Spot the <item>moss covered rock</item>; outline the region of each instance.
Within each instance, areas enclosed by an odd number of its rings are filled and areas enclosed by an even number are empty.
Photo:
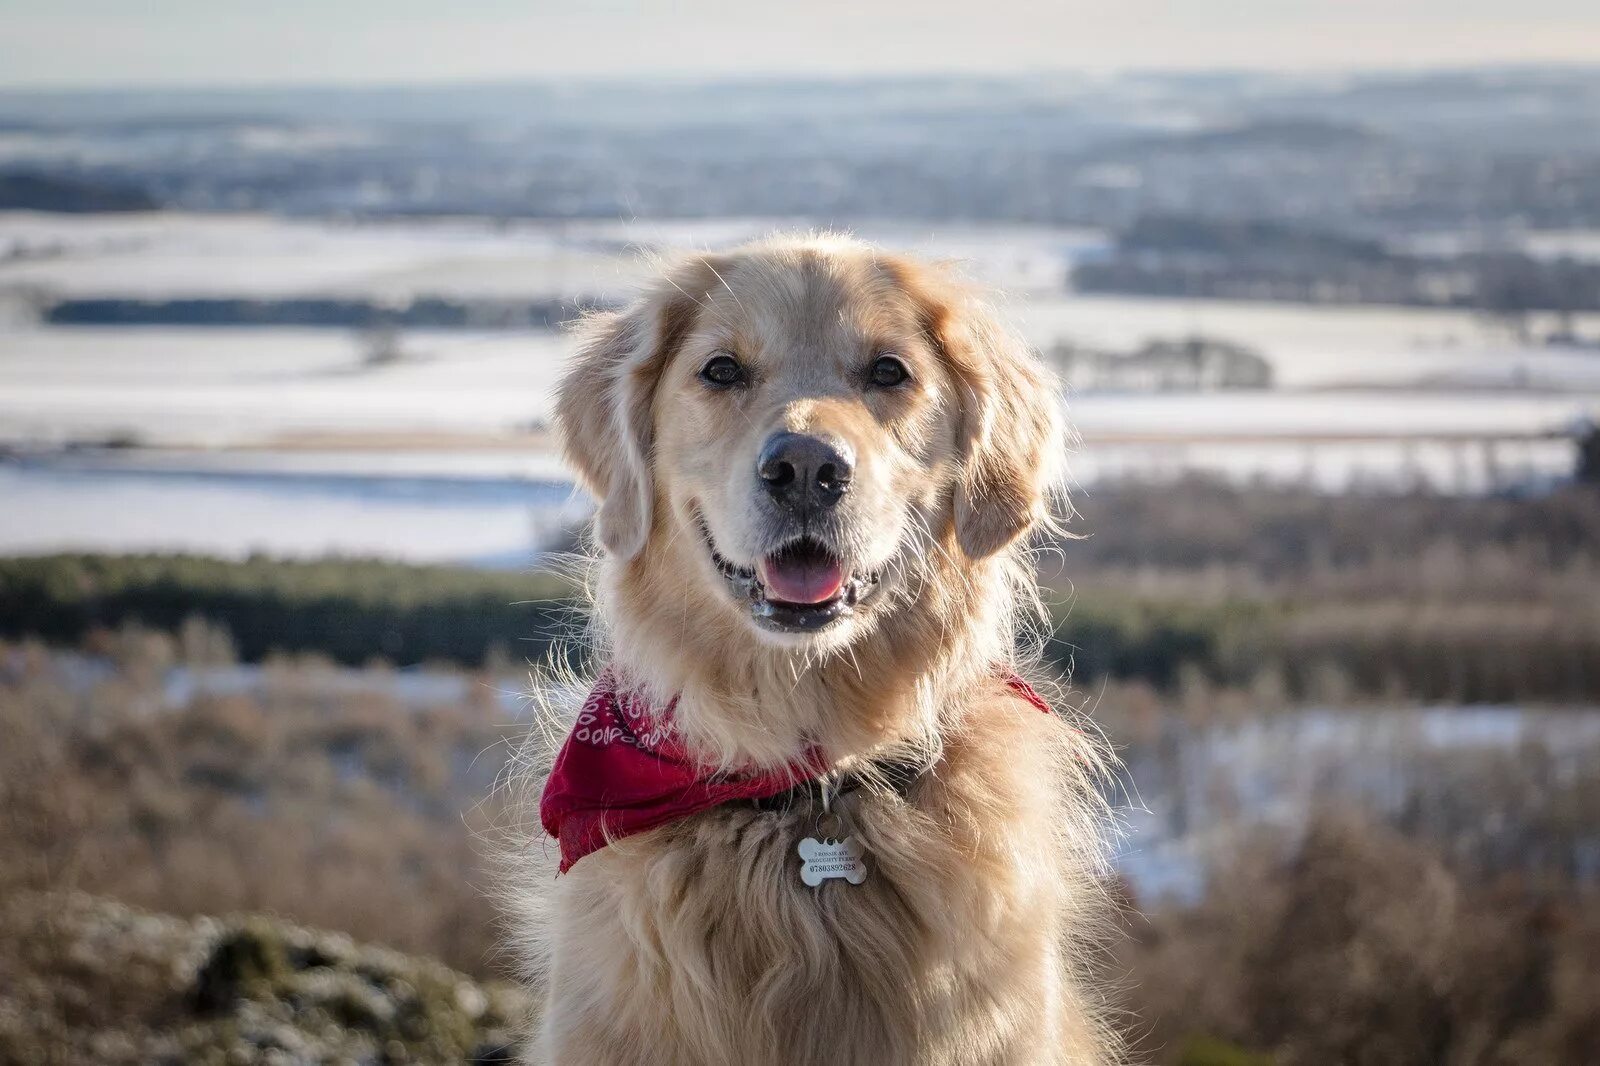
[[[525,993],[510,984],[478,983],[441,964],[261,916],[190,920],[154,915],[86,895],[19,895],[0,909],[0,958],[11,958],[0,971],[0,1061],[302,1066],[306,1064],[503,1063],[514,1061],[512,1047],[531,1006]]]

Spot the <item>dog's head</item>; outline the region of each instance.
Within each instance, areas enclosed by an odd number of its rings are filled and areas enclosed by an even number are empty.
[[[762,645],[821,652],[849,647],[899,612],[916,612],[930,574],[941,569],[965,575],[1018,541],[1042,517],[1062,448],[1055,383],[1026,348],[1008,336],[979,301],[940,269],[880,253],[844,237],[769,240],[728,253],[689,258],[671,267],[626,311],[596,316],[585,325],[578,357],[559,388],[558,413],[566,453],[599,503],[596,532],[608,553],[653,599],[653,609]]]

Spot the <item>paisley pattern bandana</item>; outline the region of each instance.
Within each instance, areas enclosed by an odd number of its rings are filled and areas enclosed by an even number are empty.
[[[720,772],[704,766],[689,753],[670,725],[675,700],[659,711],[640,695],[619,690],[614,674],[608,669],[600,674],[557,757],[541,798],[540,815],[544,830],[560,843],[560,872],[612,841],[646,831],[733,801],[757,801],[776,796],[829,771],[825,762],[815,749],[797,762],[772,770],[741,773]],[[1022,678],[1007,676],[1007,685],[1041,712],[1049,713],[1048,704]]]

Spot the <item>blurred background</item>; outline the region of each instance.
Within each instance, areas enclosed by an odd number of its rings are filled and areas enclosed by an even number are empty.
[[[1043,564],[1055,628],[1046,649],[1125,760],[1114,888],[1130,911],[1099,963],[1142,1059],[1185,1066],[1297,1063],[1576,1063],[1600,1061],[1600,137],[1600,13],[1582,3],[1121,4],[1116,12],[1014,3],[816,3],[778,12],[724,3],[219,5],[8,1],[0,19],[0,1063],[501,1062],[527,1004],[497,943],[490,845],[545,846],[505,778],[529,721],[528,674],[584,625],[569,566],[591,509],[554,453],[547,417],[572,317],[625,299],[648,253],[721,246],[776,229],[845,228],[892,247],[952,260],[1006,293],[1005,312],[1061,373],[1081,441],[1072,454],[1078,534]]]

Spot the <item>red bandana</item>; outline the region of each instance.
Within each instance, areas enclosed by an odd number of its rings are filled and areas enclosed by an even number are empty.
[[[689,754],[669,724],[675,700],[658,715],[642,696],[618,691],[610,669],[600,674],[554,764],[541,799],[540,816],[545,830],[559,841],[563,874],[576,862],[609,843],[733,801],[766,799],[827,771],[818,753],[778,770],[740,774],[718,773],[703,766]],[[1049,714],[1049,706],[1024,680],[1012,674],[1007,684],[1036,708]]]

